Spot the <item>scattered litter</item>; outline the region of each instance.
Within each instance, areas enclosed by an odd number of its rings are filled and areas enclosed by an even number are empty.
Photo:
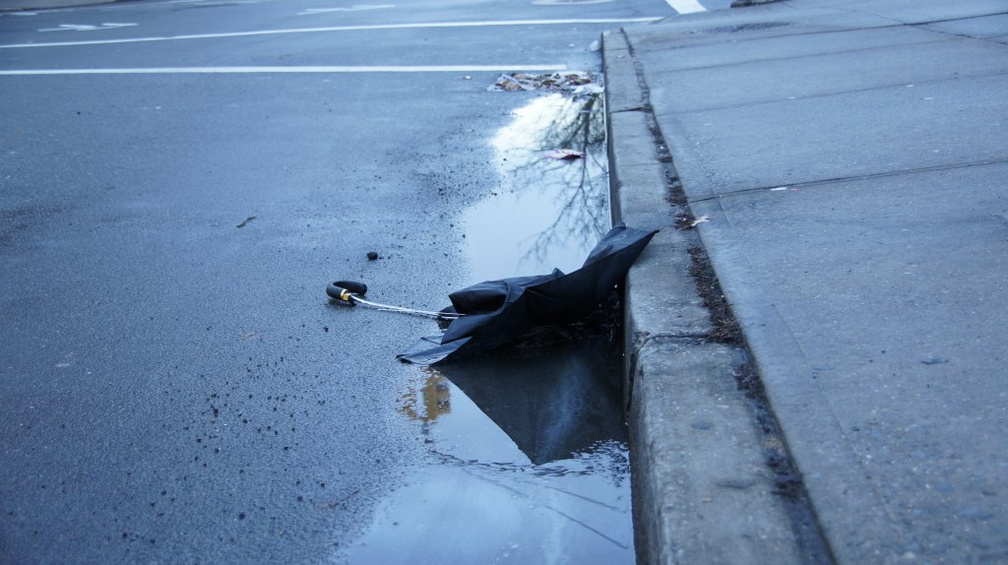
[[[526,85],[520,78],[510,75],[501,75],[500,78],[487,90],[507,91],[534,90],[536,87],[530,84]]]
[[[366,255],[368,260],[370,261],[374,261],[378,259],[379,258],[379,254],[378,253],[373,251],[369,251]]]
[[[690,230],[696,228],[696,226],[702,223],[706,223],[711,221],[711,219],[707,214],[699,217],[695,217],[691,214],[687,213],[677,215],[676,220],[676,227],[680,230]]]
[[[580,86],[596,83],[595,75],[588,72],[557,72],[537,75],[522,73],[502,74],[494,84],[487,88],[491,91],[518,91],[551,90],[555,91],[564,90],[574,90]]]
[[[585,152],[569,149],[554,149],[554,150],[543,152],[543,157],[558,160],[563,160],[572,161],[585,157]]]
[[[600,85],[595,83],[591,83],[578,86],[571,90],[575,98],[578,98],[588,96],[600,95],[604,92],[604,88]]]
[[[769,189],[771,191],[782,191],[787,190],[788,187],[786,186],[779,186],[781,187],[777,187]]]
[[[703,215],[693,220],[690,226],[691,228],[695,228],[698,224],[710,222],[710,217],[707,215]]]

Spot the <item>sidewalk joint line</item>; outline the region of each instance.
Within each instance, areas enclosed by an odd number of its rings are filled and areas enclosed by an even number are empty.
[[[783,183],[774,185],[743,189],[689,200],[689,204],[696,204],[722,200],[730,197],[739,196],[785,188],[805,188],[847,182],[855,182],[906,175],[912,175],[1004,164],[1008,164],[1008,158],[997,159],[947,165],[939,165],[892,171],[823,179],[793,183]]]
[[[906,82],[897,82],[892,84],[852,89],[810,94],[799,97],[771,99],[731,105],[725,105],[704,107],[693,111],[697,112],[701,111],[705,112],[746,108],[753,108],[766,105],[788,103],[861,93],[883,90],[905,88]],[[916,86],[939,84],[953,80],[974,79],[981,79],[991,77],[1000,77],[1006,75],[1008,71],[998,72],[957,75],[954,79],[950,78],[923,80],[916,82]],[[696,69],[706,69],[715,68],[715,66],[698,68]]]
[[[785,27],[776,28],[781,32],[771,34],[736,38],[732,40],[736,44],[785,38],[807,36],[822,36],[863,31],[885,30],[905,27],[910,28],[925,28],[930,25],[976,19],[989,16],[971,16],[960,18],[953,18],[923,22],[900,22],[896,21],[892,24],[882,25],[871,27],[849,27],[840,29],[812,30],[799,31],[788,34],[789,28]],[[993,41],[989,38],[982,38],[965,35],[959,35],[939,30],[927,29],[929,31],[951,37],[965,38],[996,43],[1003,45],[1003,43]],[[713,65],[700,68],[715,68],[723,66],[732,66],[737,65],[741,63],[731,63],[723,65]],[[854,52],[880,48],[862,48],[842,52]],[[818,55],[802,55],[795,57],[789,57],[788,60],[806,57],[813,57]],[[990,16],[999,16],[1008,15],[1008,11],[990,14]],[[778,60],[780,59],[758,59],[762,61]],[[694,48],[694,44],[682,48]]]

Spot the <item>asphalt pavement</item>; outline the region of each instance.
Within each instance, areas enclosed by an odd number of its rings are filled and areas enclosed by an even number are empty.
[[[473,256],[486,256],[486,223],[471,220],[495,194],[510,195],[503,166],[543,148],[523,145],[531,128],[515,125],[543,93],[488,91],[503,72],[598,68],[599,55],[589,47],[605,29],[656,13],[631,9],[631,3],[600,5],[588,19],[570,7],[431,1],[351,11],[311,0],[178,2],[172,0],[0,14],[0,396],[0,563],[264,562],[443,563],[442,553],[467,562],[490,562],[502,553],[523,564],[543,555],[576,561],[625,562],[633,556],[626,455],[614,448],[569,473],[545,473],[461,390],[421,367],[399,363],[394,356],[416,339],[438,331],[435,321],[329,304],[324,289],[332,279],[364,280],[375,301],[430,310],[446,306],[448,293],[485,278]],[[575,403],[568,412],[554,408],[554,433],[580,413]],[[526,228],[530,217],[498,210],[494,215]]]
[[[638,557],[643,562],[991,563],[1008,561],[1008,456],[1004,328],[1008,327],[1008,129],[1008,73],[1008,7],[998,1],[792,0],[728,11],[687,15],[610,32],[605,37],[613,189],[621,219],[639,228],[665,227],[628,276],[628,355]],[[708,258],[743,338],[733,342],[730,322],[707,315],[721,296],[716,286],[692,284]]]

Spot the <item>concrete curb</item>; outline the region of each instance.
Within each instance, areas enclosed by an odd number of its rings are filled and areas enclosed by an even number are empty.
[[[690,212],[674,195],[676,176],[650,108],[647,89],[639,75],[630,44],[621,31],[603,34],[603,70],[607,79],[606,102],[613,218],[639,229],[661,229],[627,275],[625,320],[626,352],[624,389],[630,430],[636,553],[638,563],[798,563],[814,561],[821,552],[810,551],[794,514],[779,495],[779,471],[768,465],[768,451],[785,451],[775,431],[759,425],[751,403],[737,381],[748,359],[743,348],[706,339],[713,325],[690,269],[694,260],[688,249],[702,246],[694,232],[676,229],[677,218]]]

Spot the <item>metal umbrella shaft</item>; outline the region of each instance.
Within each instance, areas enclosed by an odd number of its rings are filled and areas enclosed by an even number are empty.
[[[361,283],[352,283],[345,281],[338,281],[329,285],[326,291],[328,296],[337,301],[351,306],[361,304],[378,310],[402,313],[438,319],[454,320],[465,315],[463,314],[429,311],[392,305],[375,302],[366,299],[360,296],[366,292],[367,286]]]

